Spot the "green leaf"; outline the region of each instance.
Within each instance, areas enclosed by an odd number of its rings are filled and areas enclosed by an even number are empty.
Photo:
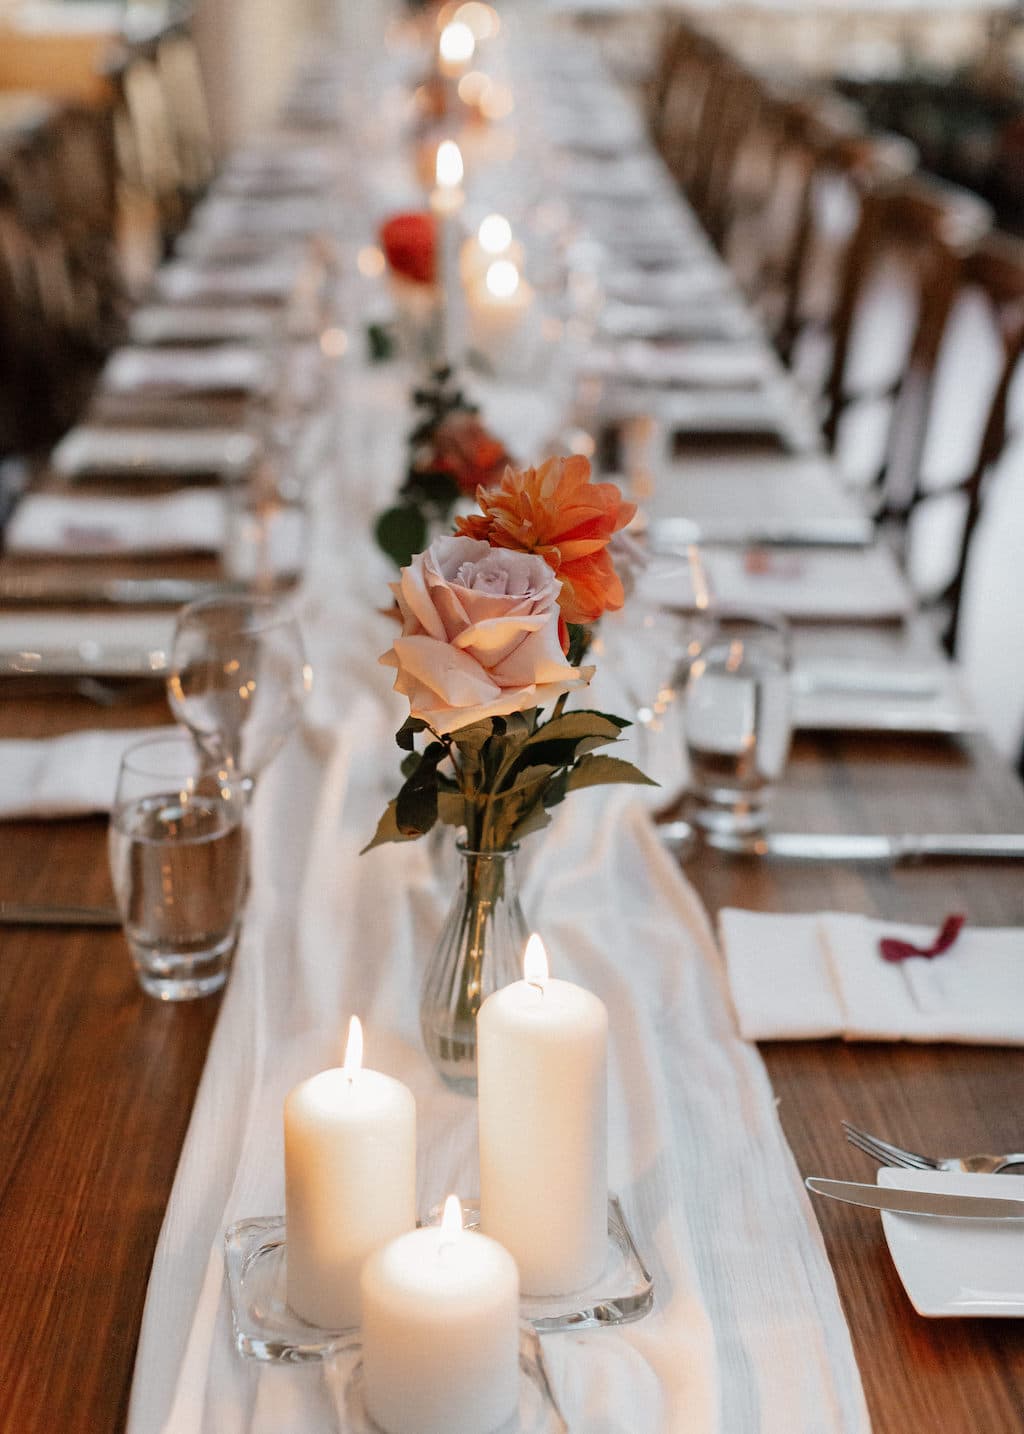
[[[400,766],[400,771],[403,779],[409,778],[417,769],[421,760],[421,754],[414,751],[406,755],[402,760]]]
[[[542,799],[545,809],[549,810],[565,799],[568,791],[568,781],[569,773],[568,769],[563,769],[550,781],[546,785],[543,791]]]
[[[456,746],[467,751],[478,751],[493,733],[492,719],[487,719],[450,732],[451,739]]]
[[[592,627],[580,624],[568,624],[569,644],[566,656],[571,666],[579,666],[591,643],[593,635]]]
[[[389,361],[394,357],[396,350],[396,339],[394,325],[376,322],[367,325],[366,334],[369,360],[371,364],[375,364]]]
[[[574,738],[586,736],[599,735],[614,740],[622,729],[623,724],[622,720],[591,710],[573,710],[550,720],[538,727],[530,740],[534,741],[558,738]]]
[[[631,721],[612,713],[600,712],[595,709],[574,709],[573,713],[569,714],[577,716],[586,715],[600,718],[604,721],[614,725],[621,731],[631,726]]]
[[[377,846],[392,842],[401,842],[413,839],[416,834],[403,833],[399,828],[397,821],[397,798],[391,801],[379,820],[373,839],[361,850],[360,855],[364,854]]]
[[[414,494],[424,502],[438,510],[438,516],[442,518],[451,512],[459,496],[459,489],[451,475],[443,471],[427,470],[415,470],[410,476],[405,486],[405,491]]]
[[[375,526],[375,537],[379,547],[400,567],[407,566],[414,555],[426,548],[427,524],[423,515],[414,505],[402,503],[382,512]]]
[[[405,835],[413,836],[422,835],[429,831],[437,820],[438,806],[438,764],[447,755],[445,746],[439,742],[433,742],[425,750],[415,770],[407,779],[400,790],[396,799],[396,819],[399,830]]]
[[[396,734],[395,738],[397,745],[403,750],[411,753],[414,749],[414,736],[427,729],[427,724],[423,719],[409,715]]]
[[[622,783],[655,786],[660,785],[648,777],[632,764],[624,760],[606,755],[584,756],[568,776],[567,791],[573,791],[596,785]]]
[[[514,828],[512,835],[512,840],[517,842],[523,837],[550,825],[551,819],[543,802],[538,800],[530,808]]]
[[[511,797],[553,776],[557,770],[556,766],[549,764],[537,764],[527,767],[517,774],[513,785],[503,789],[499,795],[499,799],[504,801],[506,797]]]

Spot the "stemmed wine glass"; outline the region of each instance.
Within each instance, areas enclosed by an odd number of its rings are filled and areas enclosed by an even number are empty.
[[[297,621],[283,606],[269,598],[218,593],[182,608],[176,625],[167,684],[169,705],[175,717],[188,728],[200,749],[216,762],[231,762],[248,792],[298,722],[303,702],[311,688],[312,676]]]

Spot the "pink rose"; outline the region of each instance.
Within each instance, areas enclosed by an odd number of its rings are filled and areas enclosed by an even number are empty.
[[[559,582],[543,557],[491,547],[486,541],[463,537],[441,536],[402,570],[400,582],[392,585],[403,620],[403,632],[380,662],[398,669],[394,689],[409,698],[411,715],[422,718],[439,733],[452,732],[484,719],[544,705],[564,692],[587,685],[594,669],[575,669],[565,659],[559,639]]]

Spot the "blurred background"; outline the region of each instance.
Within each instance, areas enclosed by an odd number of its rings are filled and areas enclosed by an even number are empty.
[[[1024,5],[931,0],[865,0],[862,4],[709,2],[678,7],[554,1],[539,8],[563,15],[567,44],[580,31],[597,40],[655,137],[663,158],[739,280],[780,354],[804,385],[846,482],[858,491],[903,560],[1000,750],[1019,761],[1024,730],[1024,454],[1020,358],[1024,330]],[[142,297],[227,152],[259,135],[277,111],[301,47],[327,29],[351,46],[366,29],[351,21],[374,0],[199,0],[192,6],[97,0],[0,0],[0,518],[10,509],[32,465],[80,416],[105,358],[124,336],[126,315]]]

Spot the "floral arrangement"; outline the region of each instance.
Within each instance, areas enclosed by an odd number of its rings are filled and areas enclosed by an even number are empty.
[[[478,489],[480,513],[458,520],[455,534],[440,537],[404,567],[393,588],[403,629],[380,662],[396,670],[394,688],[408,699],[411,713],[395,737],[405,754],[402,787],[382,817],[370,846],[422,836],[439,821],[465,829],[466,846],[475,851],[505,851],[523,836],[548,824],[550,810],[574,790],[605,783],[654,784],[631,763],[597,749],[615,744],[628,723],[620,717],[588,709],[565,711],[568,694],[587,688],[595,669],[582,664],[593,622],[624,603],[623,588],[608,552],[609,541],[633,518],[634,505],[624,502],[615,484],[592,482],[588,460],[579,456],[552,459],[535,469],[507,470],[496,490]]]
[[[448,523],[459,498],[498,484],[510,460],[505,448],[480,422],[478,410],[452,381],[451,369],[443,368],[434,372],[429,383],[413,392],[413,401],[420,414],[409,439],[410,463],[395,504],[378,516],[375,532],[378,545],[402,568],[426,546],[428,532]]]
[[[379,233],[380,242],[387,264],[393,275],[417,284],[430,285],[435,284],[436,264],[436,227],[433,214],[429,212],[407,212],[393,215],[382,224]]]

